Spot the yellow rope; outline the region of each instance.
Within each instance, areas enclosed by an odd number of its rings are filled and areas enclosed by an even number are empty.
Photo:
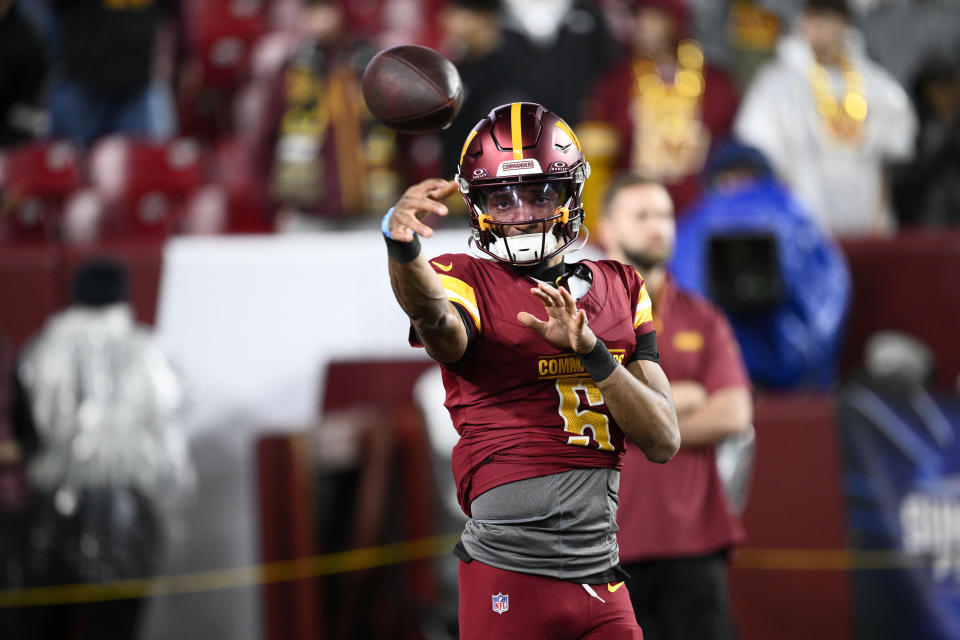
[[[373,568],[428,558],[450,552],[459,537],[458,533],[430,537],[384,545],[258,565],[157,577],[122,580],[99,583],[73,584],[0,591],[0,608],[95,602],[171,594],[181,594],[282,582]]]
[[[284,582],[375,568],[428,558],[449,553],[461,534],[454,533],[383,545],[258,565],[147,578],[120,580],[98,583],[71,584],[0,591],[0,608],[86,603],[164,595],[193,593]],[[845,549],[747,549],[738,550],[732,564],[733,569],[748,570],[822,571],[879,570],[926,566],[930,564],[930,558],[907,555],[895,550],[856,551]]]
[[[848,549],[755,549],[745,548],[735,554],[732,566],[737,569],[754,570],[821,571],[884,570],[912,567],[930,566],[930,558],[908,555],[896,550],[885,549],[856,551]]]

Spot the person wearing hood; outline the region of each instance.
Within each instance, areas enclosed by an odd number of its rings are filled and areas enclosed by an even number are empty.
[[[916,128],[916,118],[905,91],[888,72],[867,58],[861,36],[850,27],[850,11],[845,0],[807,0],[793,32],[779,41],[776,59],[760,71],[746,93],[734,126],[735,136],[761,150],[771,161],[776,172],[821,225],[835,235],[889,234],[895,229],[887,195],[886,166],[893,162],[910,160]]]
[[[705,170],[705,195],[691,210],[677,231],[676,249],[670,267],[680,286],[711,299],[728,313],[753,383],[763,388],[781,390],[803,388],[828,389],[835,381],[840,344],[851,296],[851,282],[848,267],[838,246],[791,193],[774,175],[769,163],[760,151],[736,141],[729,141],[712,153]]]

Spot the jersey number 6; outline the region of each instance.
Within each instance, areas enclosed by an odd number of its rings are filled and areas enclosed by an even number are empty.
[[[591,446],[589,435],[585,434],[586,429],[590,429],[599,449],[606,451],[614,451],[611,441],[609,419],[606,415],[589,409],[580,411],[580,399],[578,391],[583,391],[589,406],[595,406],[603,404],[602,394],[590,378],[556,379],[556,387],[560,397],[559,411],[564,423],[564,430],[570,434],[567,444],[587,447]]]

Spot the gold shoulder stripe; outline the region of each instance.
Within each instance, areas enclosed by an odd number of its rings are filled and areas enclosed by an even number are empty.
[[[511,104],[511,123],[512,145],[513,155],[514,159],[523,159],[523,153],[521,117],[521,103],[516,102]]]
[[[469,134],[463,146],[461,151],[459,163],[462,164],[466,152],[470,144],[473,139],[477,134],[477,130],[473,129]]]
[[[481,328],[480,316],[475,294],[473,288],[463,281],[452,276],[441,274],[437,274],[447,294],[448,299],[461,305],[469,312],[474,321],[478,332]]]
[[[560,128],[571,138],[579,151],[582,151],[581,143],[572,129],[562,120],[558,120],[555,125]]]
[[[653,318],[652,311],[652,302],[648,294],[645,283],[643,284],[639,295],[635,313],[634,330],[646,322],[652,322]]]

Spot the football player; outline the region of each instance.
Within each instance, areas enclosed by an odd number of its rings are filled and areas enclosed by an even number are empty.
[[[653,462],[666,462],[679,450],[679,432],[669,384],[658,362],[650,299],[637,271],[614,261],[565,262],[564,255],[586,242],[581,196],[589,170],[574,132],[560,117],[534,102],[499,106],[474,127],[463,146],[455,181],[428,180],[409,188],[382,220],[394,296],[412,322],[410,340],[442,365],[447,407],[460,436],[452,455],[459,502],[469,519],[454,553],[459,557],[459,618],[461,638],[642,638],[623,581],[616,540],[619,474],[626,436]],[[441,200],[458,188],[470,210],[471,248],[478,255],[448,254],[427,259],[418,238],[433,235],[424,218],[448,213]]]

